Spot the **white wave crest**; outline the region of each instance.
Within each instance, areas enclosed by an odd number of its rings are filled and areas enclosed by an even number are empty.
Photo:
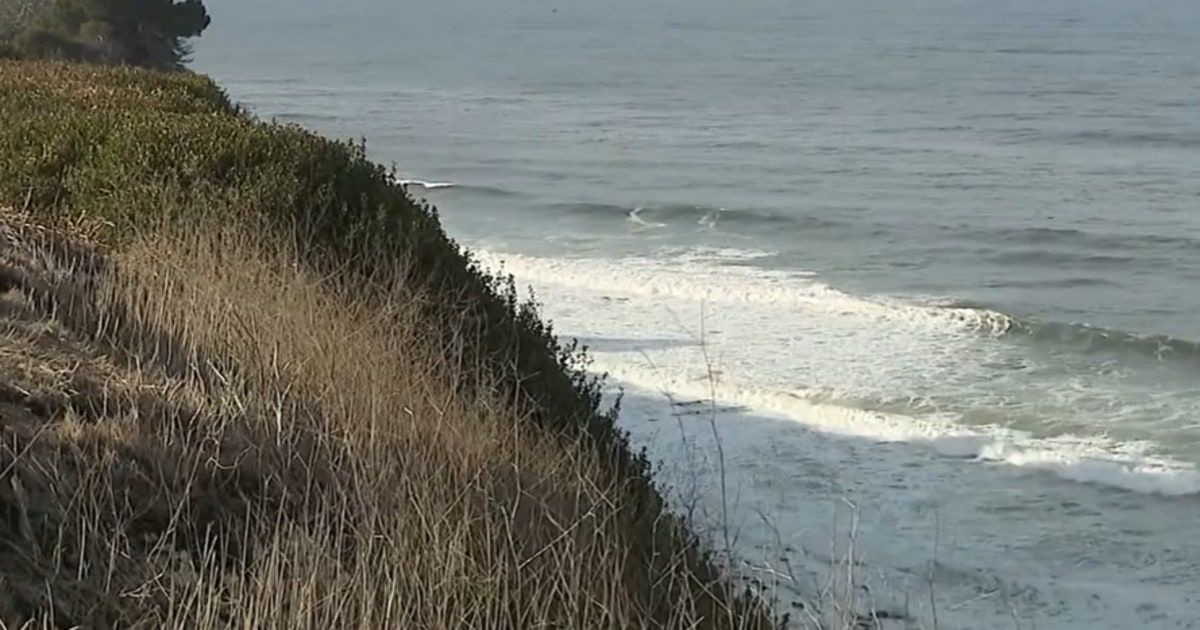
[[[1014,466],[1048,471],[1062,478],[1078,482],[1104,485],[1138,493],[1171,496],[1200,494],[1200,471],[1188,464],[1148,457],[1134,458],[1118,458],[1025,447],[993,440],[982,447],[977,456],[979,460],[999,462]]]
[[[1014,326],[1015,321],[1005,314],[984,309],[946,307],[909,303],[897,300],[853,296],[808,278],[812,274],[699,264],[683,255],[672,260],[624,259],[618,263],[600,259],[561,259],[478,251],[476,256],[485,267],[514,274],[523,281],[543,285],[587,287],[605,293],[656,298],[677,298],[716,303],[742,303],[826,312],[832,315],[852,315],[887,321],[900,325],[940,327],[996,335],[1003,334]]]
[[[654,350],[652,369],[638,350],[599,352],[592,355],[594,369],[632,387],[650,392],[665,392],[679,400],[715,400],[719,409],[742,409],[757,415],[781,418],[826,435],[878,442],[912,444],[944,456],[1051,474],[1066,480],[1102,485],[1138,493],[1178,496],[1200,493],[1200,472],[1191,464],[1159,458],[1150,442],[1115,441],[1100,435],[1039,437],[996,424],[967,423],[958,413],[885,412],[872,409],[869,400],[905,389],[904,370],[927,371],[952,380],[960,374],[963,357],[989,356],[972,353],[989,334],[1001,334],[1016,323],[1005,314],[981,309],[927,304],[847,294],[802,274],[721,263],[747,258],[737,251],[677,252],[667,258],[563,259],[481,252],[479,258],[486,268],[502,269],[569,304],[575,329],[596,335],[613,334],[614,322],[596,321],[598,305],[610,296],[630,297],[637,306],[616,317],[633,327],[618,334],[637,336],[641,330],[668,331],[657,303],[669,311],[702,301],[726,306],[713,326],[731,336],[710,342],[715,353],[756,344],[755,329],[782,340],[772,348],[759,344],[750,356],[729,354],[714,392],[694,352]],[[798,381],[826,383],[821,389],[812,390],[792,385]],[[813,341],[801,346],[789,341],[791,334]],[[701,342],[679,338],[676,349]],[[775,362],[790,362],[787,370],[774,369]]]
[[[630,211],[627,217],[629,221],[643,228],[661,228],[666,226],[666,223],[656,222],[651,222],[647,221],[640,216],[645,209],[644,207],[637,207]]]
[[[1149,445],[1135,442],[1115,443],[1103,438],[1058,437],[1039,438],[1001,427],[968,427],[955,423],[953,418],[917,417],[868,410],[812,400],[810,391],[781,392],[725,383],[712,384],[705,374],[676,374],[597,356],[595,367],[623,384],[649,392],[666,393],[681,400],[704,400],[720,413],[731,409],[783,418],[823,434],[888,443],[907,443],[927,448],[943,456],[975,460],[1050,473],[1065,480],[1100,485],[1143,494],[1178,496],[1200,494],[1200,473],[1194,465],[1147,455]],[[695,411],[700,414],[707,405],[699,405]]]
[[[406,186],[415,186],[427,189],[441,189],[457,187],[457,184],[453,182],[446,182],[428,181],[417,179],[397,179],[396,183]]]

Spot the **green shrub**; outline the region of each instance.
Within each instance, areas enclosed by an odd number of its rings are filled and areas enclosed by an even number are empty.
[[[517,383],[535,422],[575,437],[583,435],[611,454],[615,465],[633,480],[648,483],[646,460],[629,452],[623,433],[614,427],[614,414],[600,410],[599,386],[580,370],[580,356],[559,344],[532,304],[520,304],[510,282],[485,275],[442,230],[436,210],[413,199],[382,167],[367,160],[363,144],[330,141],[302,129],[257,121],[237,110],[211,80],[195,75],[64,64],[0,62],[0,108],[6,123],[0,130],[0,203],[28,207],[45,222],[89,222],[102,241],[114,246],[141,222],[162,220],[162,208],[182,206],[201,212],[225,207],[259,214],[280,230],[299,230],[313,264],[370,276],[377,271],[404,264],[414,285],[425,287],[433,296],[430,317],[462,319],[481,332],[469,350],[492,366],[496,373]]]

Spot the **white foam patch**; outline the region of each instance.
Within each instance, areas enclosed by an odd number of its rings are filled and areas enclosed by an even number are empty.
[[[1154,494],[1166,496],[1182,496],[1200,494],[1200,473],[1193,465],[1149,457],[1116,459],[1099,454],[1079,453],[1041,448],[1033,448],[993,441],[981,448],[977,456],[980,460],[1001,462],[1009,465],[1048,471],[1062,478],[1077,482],[1098,484],[1144,494]]]
[[[742,248],[722,247],[689,247],[673,250],[667,250],[664,254],[670,256],[671,260],[679,262],[698,263],[729,262],[742,262],[765,258],[777,255],[777,252]],[[815,272],[798,270],[789,270],[789,274],[794,277],[800,276],[807,277],[815,276]]]
[[[439,189],[452,188],[457,186],[457,184],[453,182],[446,182],[428,181],[417,179],[398,179],[395,183],[406,186],[415,186],[426,189]]]
[[[599,355],[594,358],[594,368],[622,382],[681,401],[705,401],[690,408],[701,414],[710,403],[715,410],[742,407],[760,414],[783,418],[823,434],[888,443],[907,443],[928,448],[944,456],[976,460],[1047,472],[1071,481],[1096,484],[1139,493],[1178,496],[1200,494],[1200,473],[1194,465],[1149,456],[1150,443],[1114,442],[1105,438],[1066,436],[1038,438],[1002,427],[965,427],[954,422],[953,418],[920,418],[813,401],[809,391],[776,392],[748,386],[725,383],[701,371],[690,374],[673,374],[660,368],[641,366]]]
[[[635,207],[628,215],[628,220],[633,223],[644,228],[659,228],[666,227],[666,223],[646,221],[640,214],[646,209],[643,207]]]
[[[1071,399],[1060,399],[1063,387],[1035,380],[1040,392],[1017,392],[1022,398],[1004,398],[1013,387],[1026,388],[1030,383],[1018,380],[998,386],[994,379],[1019,372],[996,372],[979,366],[1009,363],[1008,351],[986,337],[1005,331],[1012,321],[1001,313],[967,308],[940,307],[853,296],[796,273],[718,264],[763,253],[713,250],[672,256],[668,259],[560,259],[482,252],[478,257],[486,267],[513,273],[522,284],[533,284],[552,307],[548,313],[560,329],[575,335],[631,339],[624,350],[593,352],[594,369],[650,391],[662,391],[679,398],[712,399],[697,339],[669,331],[696,304],[716,305],[707,312],[710,338],[703,341],[711,355],[720,356],[718,402],[788,419],[823,434],[882,442],[914,444],[947,456],[1051,473],[1064,479],[1109,486],[1134,492],[1174,496],[1200,493],[1200,475],[1191,464],[1155,457],[1152,443],[1113,441],[1100,435],[1040,437],[994,424],[1008,420],[992,398],[1029,407],[1028,395],[1043,395],[1040,404],[1076,416]],[[851,402],[950,396],[993,411],[993,423],[963,422],[962,412],[935,405],[921,412],[885,413]],[[646,336],[658,338],[665,346],[636,342]]]
[[[524,282],[540,285],[586,286],[595,291],[628,296],[659,298],[666,297],[712,303],[765,305],[786,309],[818,310],[833,315],[857,315],[911,325],[941,327],[997,335],[1002,334],[1014,326],[1014,320],[1001,313],[980,309],[929,306],[885,299],[868,299],[849,295],[797,273],[756,269],[722,268],[719,273],[684,258],[671,265],[664,265],[662,261],[637,258],[623,259],[618,267],[610,261],[597,259],[557,259],[480,251],[475,254],[484,268],[513,274]]]

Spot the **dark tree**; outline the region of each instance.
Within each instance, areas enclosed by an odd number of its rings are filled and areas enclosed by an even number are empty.
[[[167,69],[178,68],[186,61],[189,51],[186,40],[200,35],[210,23],[210,19],[201,0],[185,0],[178,2],[171,0],[56,0],[55,17],[60,27],[85,43],[102,49],[106,57],[114,62]]]
[[[141,66],[169,70],[181,69],[191,53],[186,40],[199,36],[209,26],[210,18],[201,0],[54,0],[53,5],[45,14],[40,26],[26,29],[14,38],[14,48],[26,58],[66,58]]]
[[[17,34],[26,29],[37,25],[42,18],[50,11],[54,0],[0,0],[0,40],[10,42]]]

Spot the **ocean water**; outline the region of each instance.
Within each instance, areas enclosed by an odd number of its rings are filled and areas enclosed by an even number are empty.
[[[1200,4],[1190,0],[911,0],[733,0],[439,2],[208,0],[214,26],[197,43],[194,68],[212,75],[254,113],[346,138],[366,138],[374,157],[395,165],[414,193],[438,205],[448,231],[489,264],[533,288],[559,332],[589,344],[598,370],[625,392],[623,423],[662,465],[661,477],[699,520],[734,532],[743,575],[767,582],[795,618],[851,566],[859,603],[907,617],[889,627],[1010,628],[1200,628],[1200,308]]]

